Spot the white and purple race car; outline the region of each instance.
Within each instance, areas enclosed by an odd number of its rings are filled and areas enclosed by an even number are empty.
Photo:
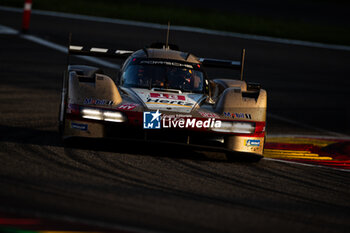
[[[189,53],[180,51],[176,49],[157,45],[135,51],[115,50],[69,45],[69,54],[95,56],[126,57],[118,78],[114,79],[104,74],[101,68],[83,65],[68,65],[67,71],[64,77],[61,103],[59,117],[59,127],[63,139],[68,139],[74,137],[109,138],[137,140],[162,141],[200,145],[212,145],[230,152],[234,151],[261,158],[263,153],[265,137],[267,94],[258,84],[232,79],[209,79],[205,71],[207,67],[227,68],[238,70],[243,74],[244,54],[244,49],[241,61],[237,61],[203,58],[199,58]]]

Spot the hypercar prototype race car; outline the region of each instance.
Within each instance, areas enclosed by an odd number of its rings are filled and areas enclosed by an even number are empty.
[[[63,140],[75,137],[106,138],[118,138],[134,140],[161,141],[220,147],[227,151],[243,152],[253,156],[262,157],[265,138],[265,129],[267,98],[267,92],[261,88],[259,84],[242,81],[245,51],[243,49],[241,61],[237,61],[203,58],[198,58],[190,53],[179,51],[176,46],[156,44],[136,51],[117,50],[69,45],[69,55],[103,56],[121,58],[126,58],[117,78],[113,79],[97,67],[82,65],[69,65],[64,76],[59,118],[59,127]],[[209,79],[205,71],[206,67],[228,68],[240,71],[241,80],[227,79]]]

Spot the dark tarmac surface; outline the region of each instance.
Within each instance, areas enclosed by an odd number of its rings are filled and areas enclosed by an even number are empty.
[[[57,129],[57,117],[62,74],[66,64],[66,55],[22,39],[15,35],[0,35],[0,210],[59,218],[79,219],[86,222],[97,222],[116,227],[120,225],[145,230],[167,232],[346,232],[350,226],[350,173],[322,168],[288,164],[264,160],[256,163],[217,161],[216,156],[176,147],[171,153],[162,145],[141,145],[103,142],[102,147],[64,148],[59,139]],[[238,59],[241,47],[247,48],[246,80],[261,82],[268,91],[270,113],[304,123],[311,126],[346,134],[350,133],[349,118],[349,73],[350,53],[346,52],[254,41],[190,33],[177,32],[171,34],[171,41],[180,45],[183,50],[190,51],[199,56],[233,59]],[[73,41],[125,49],[137,49],[165,37],[165,32],[158,30],[54,18],[33,15],[31,32],[39,37],[62,45],[66,45],[68,32],[74,32]],[[268,129],[270,134],[293,134],[332,135],[323,131],[315,130],[269,118]],[[0,24],[16,28],[20,25],[20,15],[0,11]]]

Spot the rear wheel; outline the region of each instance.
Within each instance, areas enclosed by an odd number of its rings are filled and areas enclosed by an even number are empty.
[[[229,150],[233,150],[231,149],[235,147],[235,146],[234,142],[235,144],[234,136],[228,136],[226,137],[225,138],[224,142],[225,144],[225,148]]]
[[[64,134],[64,124],[65,120],[64,116],[62,120],[61,117],[61,104],[59,108],[58,123],[58,129],[61,140],[62,139]]]
[[[235,162],[242,162],[255,163],[260,161],[263,157],[263,156],[256,154],[244,152],[237,152],[233,151],[231,152],[227,152],[226,154],[228,161]]]
[[[64,136],[65,120],[65,112],[66,106],[63,107],[61,106],[65,104],[61,96],[61,102],[59,106],[58,117],[58,129],[60,137],[61,140],[64,141]]]

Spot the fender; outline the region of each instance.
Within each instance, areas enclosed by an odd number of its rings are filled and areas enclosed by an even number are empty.
[[[258,93],[259,94],[257,98],[244,97],[244,92],[240,88],[234,87],[230,87],[223,91],[223,92],[214,106],[215,111],[216,113],[226,115],[225,113],[236,113],[251,114],[251,119],[249,120],[256,121],[266,121],[267,94],[265,89],[260,89]]]
[[[115,105],[119,105],[122,101],[122,99],[118,89],[114,82],[109,76],[101,74],[95,73],[91,76],[83,76],[78,74],[77,71],[69,71],[68,90],[68,104],[108,105],[108,106]]]

